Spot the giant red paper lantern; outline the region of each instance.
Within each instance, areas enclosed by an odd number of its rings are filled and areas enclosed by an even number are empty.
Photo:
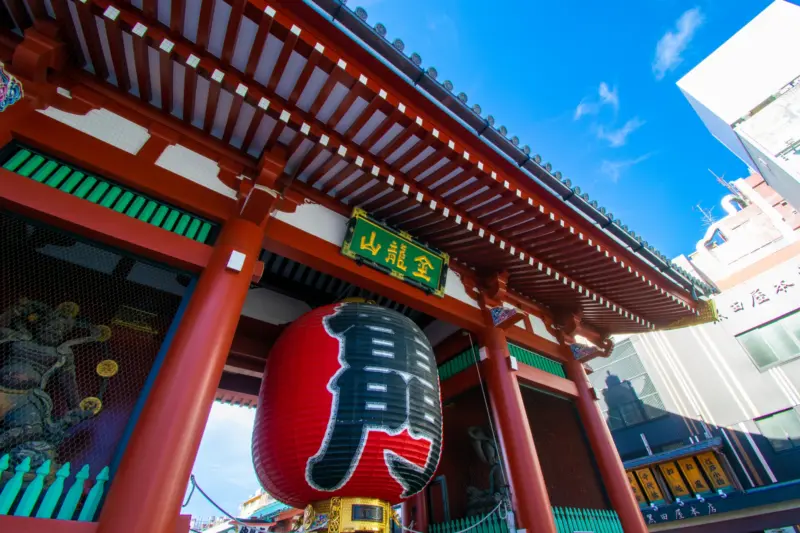
[[[277,499],[296,508],[334,497],[376,498],[393,504],[421,490],[430,480],[438,464],[442,442],[442,413],[437,368],[430,344],[418,326],[402,314],[376,305],[361,303],[341,303],[319,308],[297,319],[279,338],[270,353],[260,393],[253,438],[253,457],[257,475],[264,488]]]

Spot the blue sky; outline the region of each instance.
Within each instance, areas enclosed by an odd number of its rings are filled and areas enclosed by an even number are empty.
[[[707,170],[733,179],[747,175],[747,168],[708,133],[674,83],[769,4],[770,0],[723,0],[688,2],[677,0],[536,1],[527,0],[350,0],[351,7],[362,6],[368,11],[370,24],[385,23],[389,39],[402,38],[408,51],[421,54],[424,66],[436,66],[441,80],[449,79],[461,91],[515,135],[630,227],[669,256],[691,252],[704,231],[697,203],[721,215],[718,202],[726,192]],[[215,403],[194,469],[199,483],[231,513],[258,487],[252,467],[249,444],[254,411]],[[219,513],[196,494],[186,511],[200,517]]]
[[[762,10],[771,0],[711,0],[707,1],[651,0],[633,2],[622,0],[592,1],[480,0],[351,0],[348,5],[365,7],[370,25],[381,22],[387,27],[389,39],[402,38],[408,52],[420,53],[424,66],[436,66],[440,80],[451,79],[457,92],[466,92],[470,105],[477,103],[510,131],[577,185],[668,256],[692,251],[704,232],[700,213],[692,208],[698,203],[720,215],[719,201],[726,192],[707,170],[734,179],[748,174],[745,165],[710,135],[674,83]]]

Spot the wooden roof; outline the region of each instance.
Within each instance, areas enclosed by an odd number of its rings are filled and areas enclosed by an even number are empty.
[[[523,147],[450,92],[452,85],[437,83],[434,72],[422,70],[417,57],[405,57],[400,46],[385,40],[385,29],[368,27],[360,16],[334,0],[318,0],[314,7],[302,2],[240,0],[6,0],[19,31],[32,24],[31,17],[58,20],[77,62],[92,76],[205,133],[210,140],[237,150],[253,169],[264,154],[283,146],[289,158],[282,184],[345,214],[356,205],[446,252],[465,268],[483,272],[508,271],[508,289],[555,312],[582,312],[583,323],[605,333],[644,331],[697,315],[695,296],[710,292],[711,288],[691,278],[564,180]],[[319,12],[337,15],[335,24]]]

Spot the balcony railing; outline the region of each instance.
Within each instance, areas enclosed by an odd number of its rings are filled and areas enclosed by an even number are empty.
[[[562,507],[553,507],[553,515],[558,533],[590,532],[595,533],[624,533],[618,517],[614,511],[602,509],[589,509]],[[500,517],[497,512],[486,518],[485,514],[431,525],[428,533],[458,533],[468,529],[470,533],[508,533],[508,526],[506,520]]]

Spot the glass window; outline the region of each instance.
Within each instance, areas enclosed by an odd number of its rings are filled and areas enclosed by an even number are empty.
[[[795,448],[800,448],[800,414],[794,409],[789,409],[768,416],[760,419],[755,420],[761,434],[768,439],[773,449],[777,452],[789,450]]]
[[[789,315],[738,336],[737,339],[759,369],[764,369],[772,365],[788,361],[800,356],[800,311]]]

